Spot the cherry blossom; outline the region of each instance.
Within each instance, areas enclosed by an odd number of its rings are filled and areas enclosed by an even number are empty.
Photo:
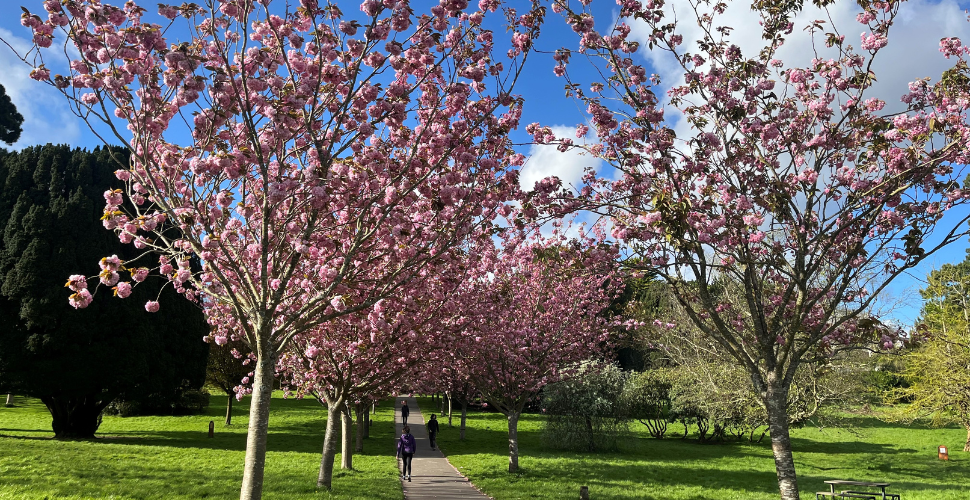
[[[535,193],[533,201],[551,214],[585,210],[602,215],[602,228],[623,245],[629,268],[666,280],[693,323],[747,370],[768,411],[780,491],[784,500],[799,498],[786,411],[789,388],[801,360],[845,348],[892,346],[896,333],[869,316],[879,294],[894,280],[946,245],[967,236],[966,210],[951,220],[943,215],[967,204],[969,193],[963,188],[970,157],[970,83],[966,62],[970,50],[956,38],[943,38],[939,48],[955,65],[936,81],[918,79],[893,107],[872,95],[874,61],[887,44],[902,1],[879,1],[860,4],[861,39],[857,46],[838,33],[860,28],[815,21],[805,27],[813,36],[815,58],[804,68],[779,58],[779,49],[794,30],[798,2],[788,7],[755,3],[765,44],[760,51],[745,54],[732,40],[732,30],[749,27],[724,26],[725,4],[692,3],[695,15],[683,21],[700,26],[701,39],[687,45],[663,0],[621,3],[617,18],[600,33],[586,8],[563,1],[554,3],[580,39],[557,53],[583,53],[584,59],[563,57],[555,63],[571,94],[585,106],[596,142],[586,146],[552,136],[550,127],[529,126],[537,142],[586,149],[618,170],[615,179],[588,174],[578,194],[565,189]],[[665,51],[685,78],[660,96],[636,54],[643,42],[647,49]],[[602,81],[584,82],[574,65],[591,59],[605,62]],[[692,130],[680,137],[664,116],[676,112]],[[739,301],[722,300],[721,293],[729,283],[744,291]],[[646,40],[634,39],[628,26],[639,22]]]
[[[417,14],[407,0],[362,2],[359,14],[342,12],[336,5],[309,0],[288,11],[273,1],[221,0],[158,6],[159,18],[151,18],[132,0],[119,7],[102,0],[45,1],[46,21],[27,11],[23,18],[39,50],[63,42],[57,53],[71,57],[66,74],[52,74],[44,65],[45,49],[28,53],[33,77],[59,90],[81,118],[110,132],[104,139],[129,145],[132,159],[115,173],[125,186],[121,193],[105,193],[104,227],[146,252],[144,258],[101,271],[100,280],[106,287],[117,283],[131,267],[133,288],[146,279],[163,279],[205,309],[214,336],[244,338],[255,354],[250,425],[241,498],[261,497],[270,398],[277,360],[294,337],[343,316],[364,312],[405,284],[428,277],[422,271],[441,261],[470,233],[489,224],[518,191],[515,171],[524,159],[512,152],[508,134],[518,125],[522,103],[511,94],[542,24],[544,8],[528,3],[527,21],[493,33],[482,19],[502,16],[498,1],[444,3]],[[72,279],[70,304],[81,308],[91,302],[88,290]],[[502,35],[513,49],[506,56],[495,47]],[[146,310],[158,310],[158,303],[148,302]]]

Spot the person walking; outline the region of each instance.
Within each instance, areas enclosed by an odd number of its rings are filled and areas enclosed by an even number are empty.
[[[431,414],[430,420],[426,425],[429,436],[430,443],[433,450],[436,449],[436,436],[439,431],[439,424],[435,414]]]
[[[409,414],[409,409],[407,405],[407,401],[403,400],[402,399],[401,406],[401,410],[402,421],[403,425],[407,426],[407,422]]]
[[[403,426],[403,432],[398,441],[397,446],[397,458],[402,459],[402,465],[401,478],[411,482],[411,473],[412,461],[416,448],[416,443],[415,438],[411,435],[409,426]]]

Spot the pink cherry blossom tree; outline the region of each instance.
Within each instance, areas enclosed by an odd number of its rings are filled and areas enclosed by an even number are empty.
[[[453,411],[456,404],[460,407],[459,426],[459,439],[464,441],[466,434],[467,413],[469,405],[480,393],[475,387],[465,366],[467,361],[463,362],[459,357],[460,353],[455,350],[456,340],[453,334],[445,334],[446,346],[429,354],[427,361],[427,376],[422,378],[421,392],[443,393],[447,400],[442,402],[448,417],[447,426],[453,426]]]
[[[893,339],[867,312],[888,284],[949,243],[966,237],[967,210],[945,219],[944,215],[968,203],[963,184],[970,158],[970,79],[966,60],[970,50],[957,39],[943,38],[939,49],[956,63],[936,81],[915,80],[896,105],[872,96],[874,61],[886,45],[902,1],[863,2],[855,27],[836,27],[817,20],[807,27],[815,42],[815,57],[806,68],[781,61],[778,50],[796,27],[792,20],[801,3],[756,2],[754,8],[761,17],[764,43],[759,51],[746,54],[731,40],[731,26],[723,26],[724,3],[692,2],[696,15],[682,22],[699,23],[702,35],[696,46],[685,46],[677,21],[664,12],[664,0],[620,2],[619,16],[599,32],[586,6],[557,1],[553,6],[580,36],[579,46],[557,51],[555,73],[568,79],[567,89],[586,106],[591,124],[578,127],[577,136],[593,131],[597,140],[585,149],[620,172],[616,181],[589,174],[577,194],[564,189],[543,199],[552,211],[590,210],[603,216],[628,252],[630,267],[665,279],[691,321],[747,370],[767,412],[781,498],[790,500],[799,498],[786,412],[789,389],[801,361],[837,347],[876,340],[890,348]],[[659,84],[633,56],[642,47],[630,34],[635,23],[646,29],[648,49],[667,51],[685,77],[662,97],[653,90]],[[600,81],[578,81],[572,67],[574,54],[603,63]],[[582,147],[542,126],[529,126],[537,142],[558,144],[564,149]],[[664,116],[674,110],[694,129],[679,137]],[[725,283],[742,290],[742,301],[722,300]],[[857,43],[845,38],[838,30],[865,31]]]
[[[298,7],[265,0],[209,0],[175,6],[160,4],[156,23],[133,0],[116,7],[100,0],[46,0],[46,17],[27,12],[21,22],[33,31],[35,48],[21,57],[34,67],[32,78],[59,89],[81,119],[107,142],[119,141],[131,148],[131,161],[116,172],[127,188],[106,193],[104,225],[123,241],[162,257],[155,263],[102,261],[101,283],[123,296],[154,272],[205,307],[217,343],[238,332],[256,355],[249,431],[241,499],[261,497],[271,390],[277,359],[294,337],[339,317],[368,309],[438,260],[479,225],[486,224],[515,189],[516,178],[505,174],[521,157],[510,154],[507,133],[517,126],[522,104],[511,95],[545,12],[536,4],[520,15],[511,8],[497,14],[510,21],[507,55],[497,52],[497,35],[482,25],[500,7],[499,0],[481,0],[475,9],[465,0],[446,0],[417,15],[407,0],[363,0],[356,18],[327,1],[301,0]],[[45,66],[45,50],[60,40],[71,63],[62,76]],[[86,277],[74,275],[70,282],[74,307],[84,307],[92,300]],[[195,273],[188,265],[191,255],[202,257],[202,269]],[[154,313],[165,306],[152,300],[144,307]],[[185,33],[183,40],[166,38],[173,33]]]
[[[440,317],[454,316],[458,308],[454,293],[459,282],[452,278],[460,274],[441,267],[428,271],[435,276],[420,280],[416,280],[393,295],[379,301],[369,310],[347,315],[296,335],[287,352],[281,357],[280,368],[288,385],[299,395],[311,395],[328,408],[328,418],[317,486],[330,489],[338,438],[342,434],[341,468],[352,469],[352,458],[350,407],[360,402],[374,400],[393,392],[404,383],[417,381],[424,371],[427,351],[439,346],[443,338],[437,326]]]
[[[593,239],[568,240],[558,231],[547,239],[508,229],[499,246],[491,239],[477,247],[472,258],[476,264],[460,294],[464,307],[452,326],[459,336],[454,345],[458,360],[485,400],[508,418],[509,472],[518,471],[517,424],[524,406],[545,385],[556,380],[568,366],[578,361],[597,357],[607,343],[611,322],[601,314],[608,306],[621,281],[614,275],[615,247],[597,243]]]

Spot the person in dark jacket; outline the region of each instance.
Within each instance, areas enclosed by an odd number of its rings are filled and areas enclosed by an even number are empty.
[[[433,450],[436,449],[436,436],[439,431],[439,424],[435,414],[431,414],[430,420],[427,424],[427,428],[429,436],[431,447]]]
[[[407,422],[409,414],[409,409],[407,405],[407,401],[402,400],[401,405],[401,413],[402,421],[403,425],[407,426]]]
[[[403,432],[397,443],[397,458],[402,459],[402,467],[401,478],[411,482],[411,469],[413,456],[416,450],[416,440],[410,433],[410,428],[404,425]]]

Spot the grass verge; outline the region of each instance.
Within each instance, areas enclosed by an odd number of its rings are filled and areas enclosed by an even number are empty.
[[[470,413],[465,442],[458,439],[459,414],[454,414],[454,427],[449,427],[445,416],[438,443],[453,464],[486,493],[499,500],[578,498],[580,486],[586,485],[595,500],[615,499],[662,500],[773,500],[777,498],[776,475],[767,436],[762,444],[737,443],[703,444],[673,436],[659,441],[648,437],[639,423],[632,424],[633,435],[624,442],[620,452],[587,454],[549,449],[542,439],[542,416],[525,414],[519,424],[521,472],[508,474],[507,422],[500,413]],[[831,478],[892,482],[887,491],[900,494],[903,500],[967,500],[970,489],[970,455],[961,451],[966,433],[962,428],[931,428],[923,425],[899,426],[860,416],[847,419],[847,429],[805,427],[791,432],[802,498],[814,498],[814,492],[829,490],[823,481]],[[949,445],[951,461],[942,463],[936,456],[937,445]],[[421,408],[434,408],[429,398],[419,399]]]
[[[171,417],[105,417],[95,440],[59,441],[52,439],[49,413],[39,400],[19,398],[14,408],[0,408],[0,499],[80,499],[99,498],[124,499],[237,498],[242,474],[248,418],[248,398],[234,405],[233,426],[224,427],[225,397],[213,396],[211,405],[203,415]],[[284,399],[277,393],[272,402],[264,492],[265,499],[403,499],[391,450],[394,437],[392,406],[388,403],[378,409],[364,453],[354,455],[354,471],[339,470],[339,455],[332,492],[318,491],[316,485],[327,412],[314,400]],[[215,420],[215,438],[207,438],[208,422]]]

